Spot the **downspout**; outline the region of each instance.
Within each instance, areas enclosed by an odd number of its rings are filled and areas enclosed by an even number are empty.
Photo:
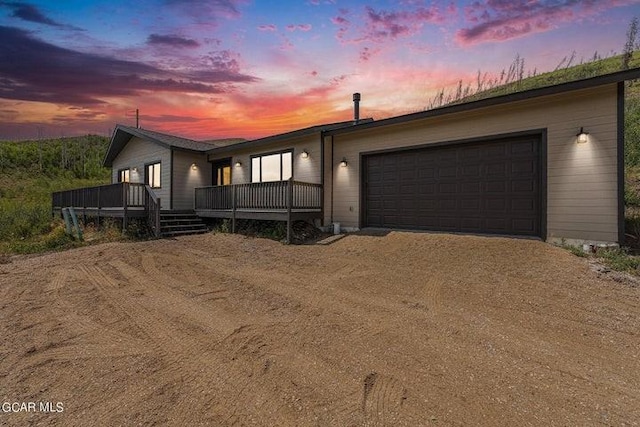
[[[330,175],[331,181],[331,195],[330,202],[331,206],[330,215],[330,220],[329,224],[332,224],[334,221],[334,188],[335,184],[334,175],[334,137],[335,136],[331,135],[331,171]]]
[[[324,149],[324,133],[325,133],[322,129],[320,132],[321,158],[320,160],[321,182],[321,215],[322,217],[321,222],[322,226],[325,226],[324,222],[325,204],[325,178],[324,176],[325,172]]]

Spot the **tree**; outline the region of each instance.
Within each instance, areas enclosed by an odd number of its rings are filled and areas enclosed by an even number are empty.
[[[622,68],[624,70],[629,69],[629,65],[633,55],[636,45],[636,40],[638,33],[638,18],[634,17],[630,23],[627,33],[627,38],[625,43],[622,58],[621,70]]]

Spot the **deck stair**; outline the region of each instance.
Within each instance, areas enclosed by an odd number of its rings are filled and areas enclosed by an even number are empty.
[[[199,234],[206,233],[208,229],[205,223],[192,211],[160,211],[160,237],[173,237],[182,235]]]

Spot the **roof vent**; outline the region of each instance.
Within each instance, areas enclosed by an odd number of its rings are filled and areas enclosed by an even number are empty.
[[[360,119],[359,108],[359,103],[361,99],[361,94],[359,93],[354,93],[353,95],[354,109],[354,124],[358,124],[358,123]]]

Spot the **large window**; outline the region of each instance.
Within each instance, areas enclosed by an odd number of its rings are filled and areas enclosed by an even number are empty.
[[[122,169],[118,171],[118,182],[130,182],[130,169]]]
[[[254,182],[277,181],[287,180],[292,177],[293,161],[293,157],[291,151],[277,153],[252,157],[251,162],[251,181]]]
[[[155,163],[146,165],[146,169],[145,182],[148,185],[152,188],[161,188],[161,162]]]

